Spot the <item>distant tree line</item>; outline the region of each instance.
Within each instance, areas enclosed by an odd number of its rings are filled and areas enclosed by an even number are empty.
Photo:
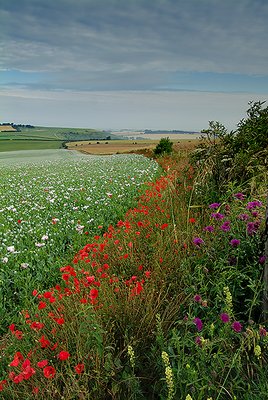
[[[27,128],[32,129],[30,128],[35,128],[35,126],[28,124],[17,124],[8,122],[4,122],[0,124],[0,126],[11,126],[18,131],[20,131],[20,128]]]

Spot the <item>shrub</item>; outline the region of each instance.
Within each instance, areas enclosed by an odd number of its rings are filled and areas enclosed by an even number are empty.
[[[171,154],[173,149],[173,144],[168,137],[166,138],[161,138],[160,142],[156,145],[156,147],[154,150],[154,155],[156,156],[160,156],[164,154]]]
[[[240,121],[236,130],[228,133],[225,127],[218,122],[212,121],[209,122],[209,128],[202,131],[203,134],[200,145],[192,156],[192,163],[198,168],[202,176],[203,189],[207,186],[207,193],[216,193],[220,196],[225,193],[227,187],[233,182],[239,185],[244,185],[248,191],[253,192],[259,184],[264,182],[267,178],[268,162],[268,107],[263,107],[264,102],[249,102],[250,107],[247,111],[247,118]]]

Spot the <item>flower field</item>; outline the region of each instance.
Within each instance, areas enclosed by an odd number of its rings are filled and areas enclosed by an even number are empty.
[[[25,156],[17,166],[2,162],[0,166],[0,285],[1,289],[0,314],[2,328],[6,325],[7,312],[14,315],[19,310],[26,306],[28,294],[35,288],[45,288],[55,283],[59,276],[59,268],[65,260],[70,260],[75,252],[85,244],[88,236],[105,231],[109,224],[118,221],[133,203],[133,199],[137,194],[144,181],[149,181],[155,177],[159,170],[157,163],[143,157],[134,155],[123,155],[103,157],[98,156],[65,157],[61,156],[48,161],[36,159],[30,163]]]
[[[13,290],[6,311],[6,329],[1,341],[0,386],[1,397],[6,400],[29,399],[78,400],[126,400],[210,400],[241,399],[246,400],[265,399],[268,391],[268,339],[267,322],[262,317],[263,271],[266,260],[263,243],[263,234],[265,227],[265,191],[262,187],[256,194],[245,193],[241,188],[229,185],[222,197],[200,202],[200,182],[202,178],[198,169],[188,163],[188,154],[179,150],[170,156],[161,157],[158,161],[162,168],[161,175],[155,162],[134,156],[110,157],[105,165],[101,157],[87,161],[83,158],[66,163],[56,161],[45,163],[41,174],[39,165],[6,168],[4,172],[6,187],[16,190],[13,200],[5,200],[6,232],[2,258],[2,269],[13,283],[18,275],[16,290],[25,290],[24,303],[17,301],[21,311],[15,315],[12,308],[17,300]],[[30,210],[36,211],[36,223],[31,225]],[[26,251],[19,242],[20,236],[27,238]],[[10,282],[6,280],[2,288],[7,297]],[[41,258],[27,257],[30,250]],[[18,211],[22,200],[28,205]]]

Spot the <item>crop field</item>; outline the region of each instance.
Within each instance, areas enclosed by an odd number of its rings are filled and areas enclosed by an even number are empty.
[[[0,153],[3,152],[11,151],[24,150],[31,150],[52,149],[58,149],[62,147],[62,141],[56,140],[48,140],[44,141],[40,140],[15,140],[11,139],[13,140],[0,140]]]
[[[123,218],[125,211],[133,205],[133,200],[144,182],[153,180],[159,171],[158,163],[138,155],[96,156],[86,156],[75,152],[63,150],[26,152],[10,153],[3,153],[0,157],[0,313],[2,324],[6,324],[6,315],[15,315],[17,311],[27,306],[30,292],[35,288],[40,289],[51,286],[57,281],[59,274],[59,267],[69,262],[75,252],[86,244],[88,235],[100,234],[106,230],[109,225]]]
[[[94,140],[103,140],[114,137],[108,132],[99,131],[92,129],[70,128],[42,127],[28,128],[24,127],[20,127],[20,132],[15,131],[12,127],[9,127],[9,131],[4,132],[0,130],[0,151],[30,150],[49,149],[58,148],[62,147],[62,143],[67,141]]]
[[[132,140],[121,140],[99,141],[101,142],[94,141],[90,141],[72,142],[67,144],[68,149],[78,150],[84,153],[91,154],[98,154],[100,155],[128,153],[135,152],[146,149],[149,150],[153,150],[159,142],[160,138],[158,140],[154,139]],[[185,139],[181,140],[171,140],[176,148],[185,149],[185,148],[194,147],[199,140],[193,138],[190,140]]]

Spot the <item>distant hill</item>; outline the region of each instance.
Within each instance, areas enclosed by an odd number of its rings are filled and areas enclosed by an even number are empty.
[[[0,125],[0,151],[21,150],[33,149],[65,148],[67,142],[89,141],[92,140],[105,141],[113,139],[120,139],[108,132],[93,129],[73,128],[67,128],[47,127],[27,125],[18,124],[18,125],[7,123]]]
[[[164,135],[162,134],[167,134],[167,135],[172,133],[173,134],[195,134],[195,135],[200,133],[201,132],[193,131],[175,130],[144,130],[144,134],[159,134]]]

